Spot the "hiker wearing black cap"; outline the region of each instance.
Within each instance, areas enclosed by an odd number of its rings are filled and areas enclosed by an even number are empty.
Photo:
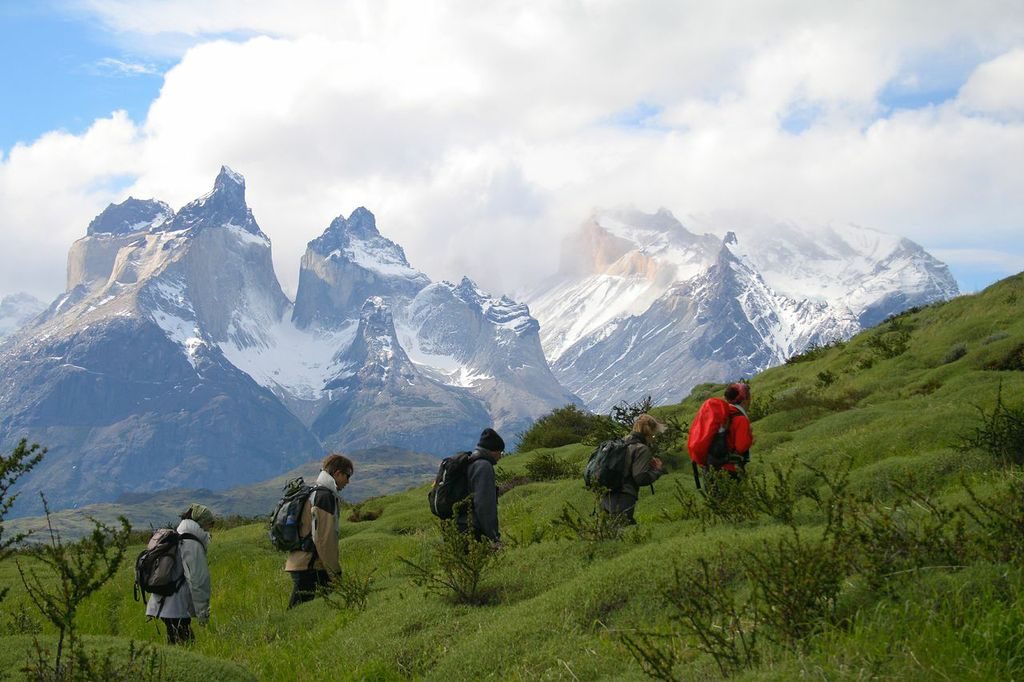
[[[472,514],[472,525],[475,539],[487,538],[495,543],[500,542],[500,535],[497,508],[497,490],[494,468],[504,453],[505,443],[498,433],[491,428],[485,428],[482,432],[476,448],[472,452],[467,470],[471,498],[470,509],[462,507],[456,520],[459,529],[464,532],[468,532],[470,525],[469,515]]]

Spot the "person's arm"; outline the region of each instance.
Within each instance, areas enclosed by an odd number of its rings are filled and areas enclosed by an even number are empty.
[[[471,464],[468,473],[471,493],[473,497],[472,505],[476,526],[482,534],[495,542],[500,542],[500,535],[497,511],[497,494],[494,469],[490,462],[477,462]]]
[[[192,602],[196,617],[200,622],[205,624],[208,620],[210,615],[211,581],[206,555],[206,549],[197,540],[185,539],[181,541],[190,547],[183,551],[183,561],[186,579],[191,592]]]
[[[737,453],[741,455],[747,455],[753,443],[752,430],[749,418],[742,414],[737,414],[732,419],[730,426],[730,433],[732,444],[732,449]]]
[[[631,473],[633,479],[638,487],[646,486],[651,484],[661,476],[663,472],[660,466],[656,466],[656,462],[649,447],[642,444],[637,444],[633,450],[632,468]]]
[[[317,557],[327,571],[333,574],[340,573],[337,518],[334,512],[337,501],[331,491],[318,491],[314,496],[311,511],[315,518],[313,539],[316,550]]]

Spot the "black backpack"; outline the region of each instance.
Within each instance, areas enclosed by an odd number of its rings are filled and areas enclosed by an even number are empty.
[[[601,442],[590,457],[584,471],[584,483],[589,488],[603,488],[613,493],[621,490],[625,481],[625,473],[628,456],[628,450],[629,444],[624,439],[619,438]]]
[[[281,551],[313,551],[313,539],[311,535],[301,536],[301,520],[306,501],[318,490],[328,490],[323,486],[310,486],[305,484],[302,476],[289,481],[283,488],[283,494],[270,518],[269,537],[272,546]]]
[[[727,443],[727,437],[734,414],[730,412],[727,417],[725,423],[719,427],[710,444],[707,455],[707,465],[715,470],[719,470],[725,465],[731,462],[736,463],[737,458],[731,453]]]
[[[460,452],[441,461],[434,483],[428,494],[428,500],[431,511],[434,515],[442,519],[453,519],[455,505],[470,495],[468,475],[468,466],[475,459],[470,452]]]
[[[151,537],[146,549],[138,554],[135,564],[135,581],[133,592],[135,600],[146,599],[148,594],[161,595],[160,611],[166,597],[175,594],[186,581],[179,545],[183,539],[190,539],[202,544],[199,538],[189,533],[179,534],[175,529],[163,528],[155,531]]]

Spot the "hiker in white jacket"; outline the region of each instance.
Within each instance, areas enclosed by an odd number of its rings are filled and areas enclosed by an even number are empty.
[[[176,529],[179,534],[190,536],[182,538],[179,545],[185,580],[175,593],[166,597],[151,594],[147,603],[146,616],[159,617],[166,625],[168,644],[184,644],[194,640],[191,624],[191,618],[197,618],[200,624],[205,625],[208,621],[210,613],[211,582],[206,553],[211,539],[209,531],[214,522],[213,513],[205,505],[193,504],[181,516],[181,521]]]

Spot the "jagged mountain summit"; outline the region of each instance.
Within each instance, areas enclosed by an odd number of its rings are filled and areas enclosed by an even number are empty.
[[[958,295],[957,286],[947,267],[911,241],[855,226],[811,230],[790,224],[768,223],[743,224],[723,237],[691,233],[665,209],[653,214],[626,209],[594,213],[564,244],[559,275],[526,297],[540,323],[543,346],[557,378],[596,411],[603,411],[621,400],[635,400],[650,394],[659,403],[678,401],[697,383],[750,376],[816,344],[843,339],[902,310]]]
[[[299,283],[292,315],[274,326],[267,347],[246,347],[231,342],[220,345],[227,357],[276,394],[311,426],[328,447],[344,447],[355,434],[338,422],[339,415],[349,415],[353,405],[377,404],[377,413],[367,429],[381,431],[384,420],[406,425],[422,452],[447,453],[451,439],[470,440],[479,433],[481,415],[489,415],[490,424],[512,436],[547,411],[578,399],[561,387],[551,372],[540,345],[539,326],[526,307],[508,299],[491,297],[466,277],[458,286],[447,282],[432,283],[427,276],[410,265],[402,248],[379,233],[373,213],[361,207],[332,221],[322,235],[310,242],[301,260]],[[371,310],[386,310],[387,324],[379,329],[395,350],[396,376],[407,370],[419,377],[419,381],[380,386],[390,399],[352,400],[358,384],[364,390],[372,383],[357,381],[366,358],[358,352]],[[414,401],[393,399],[400,393],[415,394],[428,385],[434,399]],[[449,406],[449,421],[436,418],[441,405]],[[298,358],[287,349],[297,344],[305,351]],[[466,395],[476,404],[471,410],[462,403]],[[453,391],[461,396],[457,405],[447,397]],[[416,449],[403,438],[400,446]],[[416,416],[418,408],[431,418]]]
[[[325,450],[394,446],[440,455],[471,446],[482,427],[493,425],[511,435],[540,415],[575,398],[560,387],[544,359],[536,323],[524,305],[486,295],[467,279],[461,285],[435,284],[408,264],[402,248],[379,234],[372,213],[362,208],[333,222],[303,257],[300,291],[294,304],[283,294],[272,265],[271,246],[245,202],[245,179],[225,166],[217,176],[212,192],[175,211],[160,201],[131,199],[103,210],[69,251],[67,291],[5,342],[0,352],[0,447],[10,448],[22,436],[46,445],[50,453],[25,480],[25,490],[44,490],[54,509],[109,500],[126,493],[177,487],[218,489],[267,479],[323,454]],[[19,513],[39,511],[27,503]],[[447,303],[428,309],[439,296]]]

